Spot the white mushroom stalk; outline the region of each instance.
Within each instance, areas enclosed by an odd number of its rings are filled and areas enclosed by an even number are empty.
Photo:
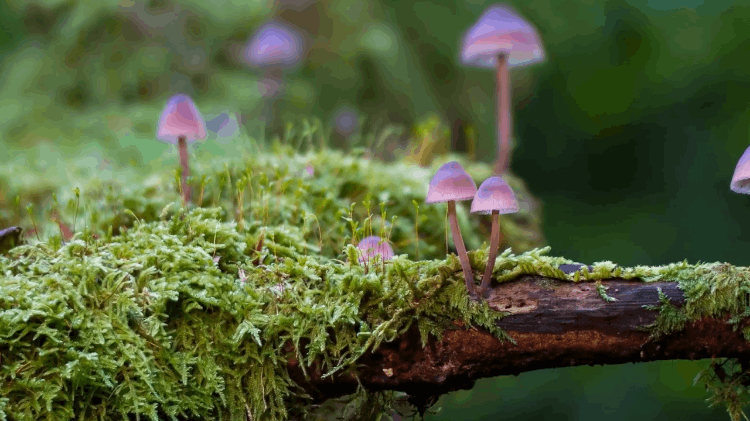
[[[484,181],[480,186],[476,193],[472,202],[471,213],[478,213],[491,214],[492,219],[490,248],[487,263],[480,287],[479,294],[484,295],[489,287],[490,281],[494,267],[498,249],[500,236],[499,221],[499,213],[513,213],[519,211],[519,205],[511,188],[500,176],[493,176]]]
[[[468,292],[471,296],[475,296],[474,278],[468,256],[459,227],[456,214],[456,201],[472,199],[477,191],[475,183],[459,163],[453,161],[447,163],[440,167],[431,181],[425,202],[432,203],[447,202],[448,208],[448,217],[454,242],[462,268]]]
[[[187,144],[206,137],[206,128],[205,121],[190,97],[184,94],[177,94],[170,98],[160,116],[157,132],[157,139],[169,143],[178,145],[182,171],[181,184],[184,203],[188,203],[190,199],[190,192],[187,180],[189,173],[188,153]]]

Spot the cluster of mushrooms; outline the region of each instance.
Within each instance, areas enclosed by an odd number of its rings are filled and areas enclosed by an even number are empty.
[[[499,225],[499,214],[510,213],[519,211],[519,205],[511,188],[500,176],[493,176],[485,180],[478,189],[474,181],[458,162],[452,161],[441,166],[431,180],[425,202],[432,203],[447,202],[448,208],[448,217],[454,242],[462,268],[468,292],[471,297],[484,296],[488,289],[497,254],[500,236]],[[473,274],[466,249],[462,238],[456,215],[456,201],[472,200],[471,213],[491,214],[492,219],[490,247],[488,261],[482,279],[479,291],[475,290]]]
[[[452,161],[441,166],[430,182],[425,202],[430,203],[446,202],[448,207],[448,218],[454,242],[462,268],[468,292],[473,297],[484,296],[487,292],[494,267],[500,239],[499,214],[518,212],[519,205],[511,187],[499,176],[493,176],[485,180],[478,189],[474,181],[458,162]],[[492,218],[490,246],[488,260],[479,289],[476,291],[473,274],[456,216],[456,201],[472,200],[471,213],[490,214]],[[383,262],[395,256],[387,241],[377,236],[371,236],[362,240],[358,245],[360,252],[359,263],[365,263],[378,256]]]

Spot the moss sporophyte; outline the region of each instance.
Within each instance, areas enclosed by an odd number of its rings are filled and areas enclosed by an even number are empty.
[[[211,183],[205,184],[205,202],[218,204],[209,208],[180,206],[179,189],[169,172],[130,180],[126,187],[97,179],[73,180],[80,188],[81,209],[76,210],[76,193],[66,186],[57,189],[60,217],[72,221],[77,211],[79,229],[63,246],[55,222],[35,217],[41,241],[15,246],[0,257],[0,413],[18,420],[55,419],[64,413],[82,419],[106,419],[136,414],[152,420],[190,417],[198,419],[289,419],[313,413],[309,397],[290,376],[287,366],[294,359],[307,375],[318,369],[327,378],[345,372],[356,373],[359,358],[416,325],[423,345],[432,337],[441,338],[455,323],[486,330],[503,341],[512,339],[495,324],[505,313],[492,310],[486,301],[470,301],[460,260],[442,249],[443,211],[437,206],[423,206],[419,213],[420,261],[411,261],[416,225],[413,201],[422,202],[431,171],[400,163],[365,162],[331,151],[282,159],[275,153],[227,160],[195,159],[195,171],[201,180],[239,180],[252,169],[244,195],[245,205],[240,215],[236,191]],[[506,239],[516,250],[527,251],[516,256],[508,249],[497,257],[492,273],[494,282],[505,283],[527,273],[571,282],[594,281],[612,278],[676,281],[687,297],[684,306],[676,307],[664,300],[655,307],[660,315],[649,329],[654,336],[673,333],[690,320],[730,313],[734,323],[748,317],[743,298],[750,287],[746,269],[707,264],[625,268],[604,261],[568,274],[559,269],[574,262],[545,254],[550,250],[534,248],[538,217],[521,182],[506,173],[505,179],[521,201],[520,212],[507,215]],[[370,206],[357,206],[367,198],[380,199],[391,218],[387,236],[396,256],[369,272],[357,261],[362,254],[353,239],[364,238]],[[488,248],[479,248],[483,228],[460,207],[455,207],[456,222],[473,251],[467,253],[470,269],[484,270],[488,258]],[[396,396],[391,392],[361,392],[352,397],[351,408],[372,408],[387,414]],[[482,180],[490,174],[489,168],[466,163],[467,172]],[[32,226],[31,218],[4,222],[0,226]],[[314,176],[299,178],[306,165],[315,166]],[[22,193],[10,183],[7,198]],[[235,218],[245,220],[243,230]]]

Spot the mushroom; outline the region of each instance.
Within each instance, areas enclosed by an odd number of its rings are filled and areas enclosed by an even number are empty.
[[[487,263],[480,287],[480,294],[484,294],[489,286],[492,273],[495,263],[500,239],[499,218],[499,213],[511,213],[519,211],[519,205],[511,188],[500,176],[492,176],[482,183],[476,193],[472,202],[471,211],[473,213],[491,214],[491,237],[489,254]]]
[[[750,147],[748,147],[743,154],[737,163],[733,177],[730,186],[731,190],[737,193],[746,194],[750,194]]]
[[[264,78],[258,82],[258,88],[263,98],[271,99],[279,95],[283,90],[283,70],[296,67],[302,60],[305,40],[300,31],[288,25],[273,20],[261,26],[247,44],[244,51],[244,61],[251,66],[260,68],[265,70]],[[261,112],[261,120],[269,120],[271,111],[270,104],[265,103]]]
[[[157,139],[169,143],[178,145],[182,172],[182,185],[183,199],[185,203],[190,202],[190,192],[187,183],[187,178],[189,174],[188,155],[187,144],[206,137],[206,127],[203,118],[191,98],[184,94],[176,94],[170,98],[160,117],[157,132]]]
[[[252,66],[261,68],[266,70],[265,79],[259,83],[263,96],[269,98],[274,96],[281,91],[282,85],[280,78],[275,78],[273,74],[287,68],[296,67],[301,61],[303,55],[304,39],[299,31],[288,25],[277,22],[269,22],[259,28],[246,47],[244,55],[246,62]]]
[[[361,253],[360,257],[358,259],[359,263],[365,263],[379,255],[382,262],[384,262],[393,258],[394,254],[393,250],[389,244],[388,241],[378,236],[369,236],[360,241],[357,246]]]
[[[337,110],[333,118],[335,131],[344,138],[347,139],[355,132],[359,125],[359,119],[356,111],[350,107],[344,106]]]
[[[425,203],[431,203],[448,202],[448,216],[453,238],[464,275],[467,288],[470,295],[475,296],[474,279],[466,249],[461,234],[456,215],[456,201],[472,199],[477,191],[476,184],[459,163],[452,161],[441,166],[430,182]]]
[[[498,151],[494,168],[495,174],[503,174],[508,166],[510,154],[509,136],[511,129],[510,106],[510,88],[508,67],[524,65],[544,60],[544,53],[535,29],[508,5],[490,7],[467,32],[463,40],[461,51],[461,61],[470,67],[497,68],[497,87]]]

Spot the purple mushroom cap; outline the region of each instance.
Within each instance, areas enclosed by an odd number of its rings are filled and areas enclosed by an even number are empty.
[[[179,137],[184,136],[189,144],[198,139],[202,139],[206,137],[206,126],[203,118],[196,106],[190,97],[184,94],[176,94],[169,99],[165,108],[160,116],[157,132],[157,139],[168,143],[177,144]]]
[[[356,111],[349,107],[346,106],[339,109],[334,116],[334,127],[337,132],[344,136],[349,136],[356,130],[359,124],[359,120]]]
[[[748,147],[743,154],[737,163],[733,177],[730,185],[730,189],[735,192],[743,194],[750,194],[750,147]]]
[[[245,58],[248,63],[254,66],[261,67],[268,67],[272,66],[285,67],[294,67],[301,61],[303,53],[304,39],[300,32],[288,25],[277,22],[270,22],[260,27],[247,46],[245,52]]]
[[[359,263],[365,263],[379,254],[384,262],[393,258],[394,254],[393,250],[387,241],[378,236],[370,236],[363,239],[357,246],[362,252],[359,258]]]
[[[461,60],[464,64],[474,67],[492,68],[496,67],[497,55],[502,52],[508,54],[508,66],[515,66],[527,64],[544,60],[544,52],[534,27],[526,21],[510,6],[491,6],[467,32],[463,40],[461,51]]]
[[[511,213],[519,211],[519,205],[511,188],[500,176],[492,176],[483,182],[478,189],[472,202],[471,213],[478,213],[489,214],[496,210],[499,213]]]
[[[468,200],[473,198],[477,190],[476,185],[472,178],[467,174],[461,165],[458,162],[452,161],[441,166],[436,173],[430,182],[427,195],[425,201],[427,203],[433,203],[453,201]]]

